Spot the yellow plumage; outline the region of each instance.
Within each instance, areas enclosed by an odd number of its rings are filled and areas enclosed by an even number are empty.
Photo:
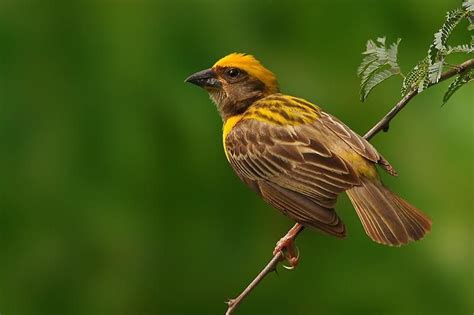
[[[376,164],[394,176],[396,172],[374,147],[338,119],[303,99],[279,93],[277,80],[274,74],[251,55],[233,53],[221,59],[211,68],[192,75],[187,81],[203,87],[210,93],[224,122],[223,129],[223,144],[227,159],[238,176],[267,202],[294,220],[306,226],[310,226],[337,237],[345,237],[345,227],[334,209],[338,195],[346,191],[354,206],[367,234],[376,242],[388,245],[399,245],[420,239],[430,230],[431,222],[423,213],[383,186],[377,173]]]
[[[239,53],[232,53],[222,58],[213,65],[213,68],[217,67],[230,68],[236,68],[241,69],[245,71],[250,75],[258,79],[266,85],[271,93],[274,93],[278,91],[278,84],[275,75],[270,71],[261,65],[261,64],[256,58],[251,55]]]
[[[226,155],[226,157],[229,161],[229,159],[226,148],[225,141],[226,138],[229,133],[238,122],[242,119],[242,115],[235,115],[237,116],[233,116],[226,120],[226,121],[223,126],[223,136],[222,134],[223,139],[223,143],[224,151]]]

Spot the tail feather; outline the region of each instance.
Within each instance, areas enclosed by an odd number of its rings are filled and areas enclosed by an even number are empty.
[[[419,210],[392,192],[387,188],[378,180],[375,181],[363,178],[362,185],[351,188],[347,193],[354,206],[368,236],[376,242],[381,244],[397,246],[421,239],[431,228],[431,220]]]

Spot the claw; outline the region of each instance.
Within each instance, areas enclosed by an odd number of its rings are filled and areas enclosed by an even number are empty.
[[[299,259],[299,249],[295,246],[294,241],[299,232],[304,228],[301,224],[297,223],[287,234],[278,241],[272,255],[276,255],[281,252],[282,260],[287,260],[289,266],[283,265],[284,268],[290,270],[294,269],[298,265]]]
[[[300,251],[299,251],[298,247],[295,247],[296,251],[296,255],[295,257],[293,252],[292,254],[287,253],[285,256],[285,257],[289,264],[289,266],[283,264],[282,266],[286,269],[288,270],[292,270],[295,269],[299,262]]]
[[[283,264],[282,267],[288,270],[290,270],[290,271],[295,269],[295,266],[288,266]]]
[[[300,252],[298,247],[296,245],[295,247],[296,253],[296,257],[292,257],[298,261],[299,260]]]

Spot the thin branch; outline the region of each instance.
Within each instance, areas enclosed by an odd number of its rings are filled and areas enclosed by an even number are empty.
[[[228,309],[225,315],[229,315],[233,313],[233,312],[247,295],[271,272],[276,271],[276,268],[279,262],[284,260],[285,258],[282,252],[280,251],[273,256],[273,257],[260,273],[257,276],[244,290],[238,297],[234,299],[230,299],[227,303],[228,305]],[[297,223],[289,230],[288,234],[292,231],[296,231],[295,237],[304,230],[304,226],[299,223]]]
[[[227,301],[228,307],[226,315],[231,315],[246,296],[271,272],[275,271],[280,261],[284,260],[284,256],[282,252],[277,252],[257,276],[245,289],[237,298]],[[418,94],[417,88],[410,92],[397,103],[379,122],[364,135],[365,140],[369,140],[382,130],[387,130],[390,122],[408,103],[412,98]],[[437,83],[433,83],[428,86],[429,87],[465,71],[474,68],[474,59],[471,59],[443,73]],[[301,224],[297,223],[291,229],[295,229]]]
[[[412,98],[418,94],[418,90],[416,88],[410,92],[397,103],[377,124],[367,132],[364,136],[368,141],[375,135],[382,130],[387,130],[390,122],[398,113],[401,110],[405,107]],[[433,83],[428,86],[429,87],[465,71],[474,68],[474,59],[471,59],[443,73],[437,83]]]
[[[226,315],[232,314],[233,312],[248,294],[263,280],[265,276],[271,272],[275,271],[278,264],[284,257],[281,251],[274,255],[271,260],[257,276],[245,289],[237,298],[227,301],[228,307]]]

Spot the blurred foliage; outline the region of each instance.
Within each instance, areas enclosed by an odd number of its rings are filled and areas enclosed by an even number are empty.
[[[109,0],[55,1],[1,0],[0,5],[0,227],[0,314],[222,314],[226,307],[223,302],[239,292],[270,257],[274,244],[293,223],[272,209],[241,184],[228,165],[221,146],[221,122],[205,92],[182,82],[187,75],[210,66],[225,54],[236,51],[253,53],[279,76],[282,91],[312,100],[363,134],[399,99],[396,79],[379,87],[363,105],[358,102],[358,78],[354,73],[366,40],[386,34],[390,42],[403,37],[402,64],[415,64],[424,53],[445,12],[453,8],[453,0],[328,1],[195,1]],[[379,135],[372,141],[399,172],[398,179],[382,175],[386,184],[431,216],[434,230],[423,241],[400,248],[389,248],[370,242],[346,196],[341,196],[337,207],[349,230],[348,238],[342,241],[307,230],[298,240],[302,261],[296,272],[284,272],[269,277],[239,309],[239,314],[470,314],[474,310],[472,214],[474,202],[473,87],[462,88],[451,98],[452,106],[438,107],[447,83],[442,88],[431,89],[416,97],[393,122],[389,133]]]

